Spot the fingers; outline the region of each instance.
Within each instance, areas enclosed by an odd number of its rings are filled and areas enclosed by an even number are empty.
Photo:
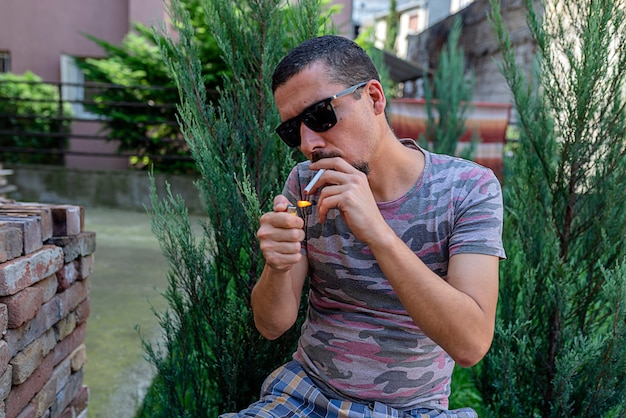
[[[286,212],[289,205],[290,206],[291,205],[290,201],[284,196],[283,195],[279,195],[274,198],[274,212]]]
[[[375,204],[371,191],[368,180],[366,175],[349,164],[341,158],[330,158],[320,160],[315,163],[311,164],[311,169],[320,171],[325,170],[318,180],[311,188],[309,193],[319,193],[319,198],[317,204],[317,208],[321,223],[325,222],[327,214],[329,210],[335,208],[341,211],[343,216],[346,216],[357,209],[366,210],[371,204]]]
[[[370,239],[371,231],[374,227],[384,221],[373,194],[366,174],[352,166],[340,157],[318,160],[310,166],[312,170],[326,169],[317,182],[311,189],[310,193],[318,193],[317,208],[320,223],[324,223],[330,210],[337,209],[352,231],[360,240]]]
[[[303,228],[304,224],[302,218],[290,215],[286,212],[289,201],[283,196],[277,196],[274,200],[274,211],[266,213],[260,218],[260,225],[257,235],[260,243],[260,247],[267,263],[271,267],[278,270],[288,270],[301,260],[301,242],[305,237]]]
[[[317,172],[305,189],[305,193],[309,194],[313,194],[318,190],[323,187],[330,184],[339,184],[340,180],[339,174],[355,174],[359,172],[342,158],[338,157],[334,157],[332,158],[324,158],[310,165],[310,169]]]

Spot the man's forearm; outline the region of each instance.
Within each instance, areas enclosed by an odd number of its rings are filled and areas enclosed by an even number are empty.
[[[273,269],[266,264],[260,279],[252,290],[251,301],[254,314],[255,325],[261,334],[268,339],[277,339],[295,323],[298,315],[302,286],[298,284],[299,280],[292,278],[298,270],[281,271]]]
[[[491,344],[497,296],[497,259],[488,256],[472,255],[464,255],[468,265],[468,272],[453,266],[449,274],[457,275],[464,274],[462,280],[457,281],[467,287],[455,287],[456,279],[449,283],[430,270],[395,234],[369,246],[387,279],[415,324],[454,358],[462,366],[470,366],[480,360]],[[469,270],[472,262],[484,269],[484,276]]]

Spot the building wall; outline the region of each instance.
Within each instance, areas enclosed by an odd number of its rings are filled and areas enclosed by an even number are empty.
[[[402,58],[406,58],[408,49],[408,36],[419,33],[426,29],[428,25],[428,10],[420,5],[412,7],[400,11],[400,18],[398,34],[396,41],[396,54]],[[416,20],[413,23],[412,20]]]
[[[145,171],[96,169],[94,163],[90,169],[39,165],[4,165],[12,170],[12,174],[8,179],[8,183],[16,187],[16,191],[6,194],[9,198],[24,201],[31,201],[55,204],[76,204],[86,207],[110,208],[143,212],[147,208],[151,207],[150,186],[150,179]],[[163,197],[166,193],[166,182],[170,185],[173,194],[182,196],[192,214],[201,214],[205,212],[198,190],[194,183],[198,176],[190,176],[155,173],[154,176],[158,194]]]
[[[120,42],[129,29],[129,13],[128,0],[45,0],[3,0],[0,4],[0,50],[11,51],[11,72],[21,74],[28,69],[48,81],[60,81],[60,58],[62,54],[85,56],[103,56],[100,48],[81,34],[86,33],[114,43]],[[135,11],[135,15],[140,15]]]
[[[487,11],[491,9],[488,0],[476,0],[473,4],[458,13],[463,22],[463,31],[460,38],[460,44],[466,54],[467,69],[472,72],[475,78],[475,88],[474,101],[483,102],[510,103],[512,99],[512,95],[506,82],[498,67],[501,54],[491,25],[487,18]],[[452,15],[418,35],[409,36],[407,60],[432,69],[436,69],[441,49],[446,42],[451,27],[456,15]],[[534,48],[526,22],[526,11],[521,0],[502,0],[502,10],[503,18],[510,32],[511,39],[516,49],[516,57],[520,66],[530,70],[533,57]]]
[[[11,55],[11,72],[19,74],[29,70],[40,76],[46,81],[60,81],[60,58],[62,54],[87,57],[99,57],[103,55],[101,48],[87,38],[82,34],[89,34],[115,44],[120,42],[136,21],[148,26],[155,25],[166,18],[162,0],[35,0],[3,0],[0,4],[0,51],[9,51]]]
[[[0,5],[0,51],[10,51],[11,72],[21,74],[28,70],[38,75],[46,82],[82,82],[76,76],[77,70],[67,67],[70,60],[64,59],[64,66],[61,62],[63,56],[96,57],[104,56],[102,49],[95,43],[85,37],[85,33],[118,45],[130,30],[133,24],[138,22],[148,26],[157,25],[166,18],[163,0],[1,0]],[[122,169],[128,167],[128,162],[123,159],[112,157],[93,157],[81,155],[69,155],[65,162],[68,167]],[[69,146],[70,151],[83,151],[86,146],[90,152],[110,153],[113,145],[103,140],[89,140],[86,145],[82,143],[80,139],[71,139]],[[77,125],[72,128],[75,135],[84,133],[81,126]]]
[[[164,9],[164,0],[128,0],[128,9],[129,21],[131,25],[136,22],[141,23],[147,26],[159,26],[161,22],[167,22],[168,18],[166,11]]]
[[[450,9],[451,7],[450,0],[437,0],[435,1],[429,1],[428,5],[429,11],[428,23],[430,27],[450,15]]]
[[[353,13],[353,0],[334,0],[332,3],[333,5],[340,6],[340,12],[333,15],[332,18],[333,24],[338,34],[342,35],[351,39],[353,39],[355,34],[354,22],[352,17]]]

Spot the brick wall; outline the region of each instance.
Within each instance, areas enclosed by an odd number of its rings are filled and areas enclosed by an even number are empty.
[[[47,205],[0,200],[0,340],[0,418],[60,417],[65,418],[86,417],[89,391],[83,384],[83,366],[86,361],[85,339],[87,318],[90,310],[88,277],[93,269],[96,233],[83,231],[84,212],[82,207],[69,205]]]

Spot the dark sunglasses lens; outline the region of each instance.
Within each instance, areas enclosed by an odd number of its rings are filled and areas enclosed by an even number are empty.
[[[337,122],[336,116],[330,100],[326,100],[315,104],[308,109],[303,114],[303,121],[307,127],[316,132],[325,132],[334,126]]]
[[[290,147],[294,148],[300,145],[300,131],[299,133],[300,120],[289,120],[277,126],[276,131],[277,133],[286,144]]]
[[[316,103],[309,107],[299,116],[282,123],[276,128],[276,132],[287,145],[293,148],[299,146],[301,142],[300,133],[300,124],[303,123],[310,129],[316,132],[324,132],[330,129],[338,122],[330,98],[326,100]]]

